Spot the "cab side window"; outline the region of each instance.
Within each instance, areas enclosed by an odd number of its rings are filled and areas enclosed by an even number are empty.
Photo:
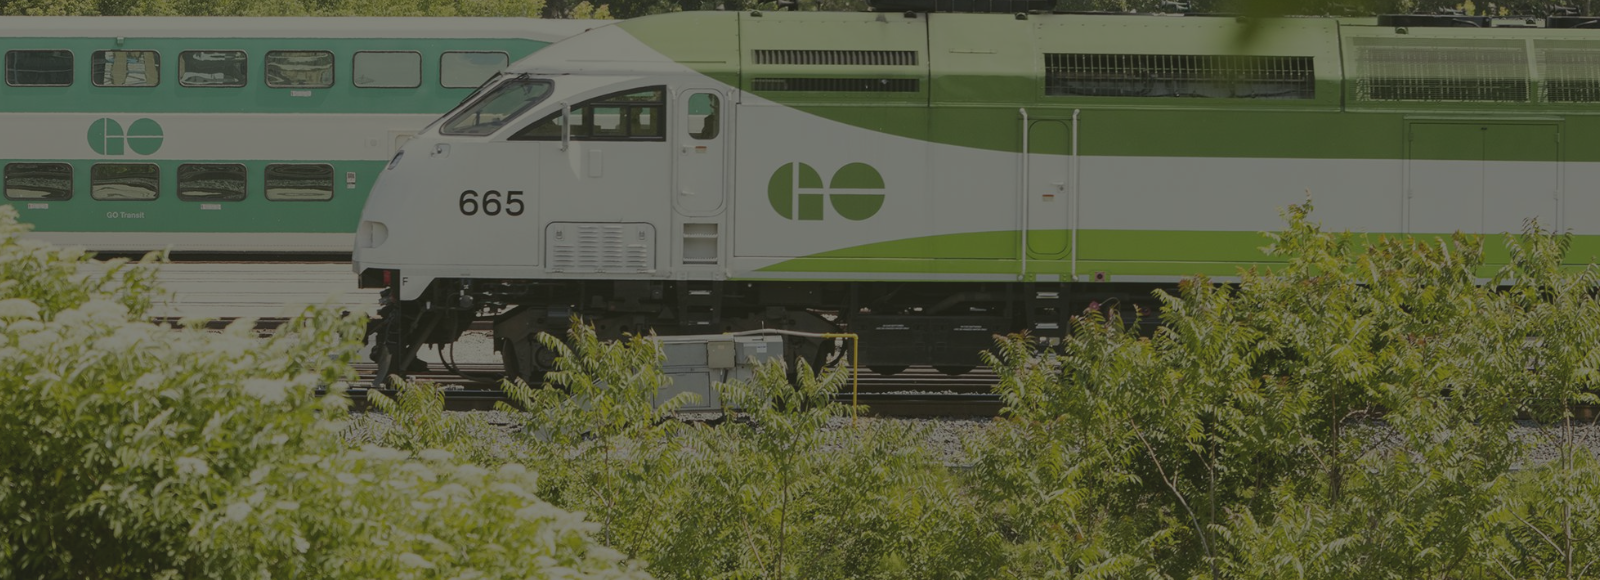
[[[709,93],[695,93],[687,99],[688,134],[692,138],[698,140],[710,140],[718,137],[720,126],[719,112],[720,106],[720,100],[716,95]]]
[[[571,107],[571,139],[583,141],[664,141],[666,133],[664,118],[665,102],[665,87],[657,86],[612,93]],[[513,135],[509,140],[560,140],[562,135],[563,112],[556,111]]]

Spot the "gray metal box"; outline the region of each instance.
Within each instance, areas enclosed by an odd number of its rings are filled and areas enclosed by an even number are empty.
[[[722,401],[713,387],[716,383],[753,379],[756,366],[782,356],[784,351],[783,337],[778,335],[733,336],[729,335],[687,335],[658,337],[666,358],[662,368],[672,382],[658,393],[655,403],[659,404],[680,393],[687,392],[697,394],[698,400],[681,409],[687,411],[720,410]]]
[[[714,369],[731,369],[735,367],[735,343],[728,341],[715,341],[706,344],[706,351],[707,367]]]

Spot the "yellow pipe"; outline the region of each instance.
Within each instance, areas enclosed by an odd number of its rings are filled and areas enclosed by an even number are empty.
[[[852,351],[850,362],[852,369],[852,428],[856,424],[859,395],[859,336],[854,333],[823,333],[822,338],[844,338],[850,340]]]

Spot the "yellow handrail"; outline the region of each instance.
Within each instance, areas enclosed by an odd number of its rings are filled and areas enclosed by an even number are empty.
[[[854,333],[823,333],[822,338],[844,338],[849,340],[852,350],[850,360],[852,376],[852,400],[851,411],[852,419],[851,424],[853,428],[856,424],[857,416],[857,410],[859,406],[859,336]]]

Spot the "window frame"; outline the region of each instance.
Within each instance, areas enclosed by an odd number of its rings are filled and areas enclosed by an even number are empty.
[[[670,131],[670,122],[667,105],[667,85],[649,85],[608,93],[579,103],[570,107],[574,117],[582,118],[581,126],[588,129],[580,134],[575,127],[567,136],[573,141],[641,142],[665,142]],[[598,136],[594,135],[593,110],[596,106],[618,107],[626,111],[621,126],[631,134],[620,136]],[[657,134],[644,136],[632,136],[633,109],[654,108],[660,117],[660,129]],[[558,110],[516,130],[507,140],[512,141],[559,141],[563,138],[559,133],[555,135],[522,136],[523,132],[560,117],[564,111]],[[660,100],[648,101],[634,101],[620,100],[621,96],[654,90],[660,93]]]
[[[91,164],[89,168],[89,194],[94,201],[113,202],[151,202],[160,199],[162,172],[159,164],[152,162],[99,162]],[[95,180],[94,170],[101,166],[109,166],[111,165],[146,165],[155,167],[156,180],[155,195],[149,198],[124,198],[118,199],[97,197],[94,192]]]
[[[357,50],[351,56],[352,87],[367,89],[411,89],[420,88],[423,79],[422,52],[414,50]],[[363,54],[409,54],[416,55],[416,83],[412,85],[360,85],[357,79],[358,73],[358,66],[355,59]]]
[[[486,138],[504,130],[529,110],[548,100],[554,89],[554,83],[551,79],[522,74],[516,76],[505,78],[498,83],[475,93],[445,116],[440,118],[438,131],[441,135]],[[513,83],[541,84],[547,88],[542,95],[525,102],[514,111],[507,115],[505,123],[486,133],[472,133],[451,129],[455,122],[469,114],[474,112],[474,107],[478,107],[501,90]]]
[[[21,202],[41,202],[70,201],[75,195],[75,168],[71,162],[41,161],[35,162],[23,161],[7,162],[2,170],[0,168],[0,192],[6,200]],[[10,171],[13,165],[62,165],[68,168],[66,175],[67,181],[66,198],[26,198],[12,197],[6,182],[9,178]]]
[[[190,49],[179,52],[178,70],[176,71],[177,81],[180,87],[187,88],[219,89],[226,88],[242,88],[248,86],[250,55],[248,51],[240,49]],[[245,68],[240,78],[242,83],[235,85],[209,85],[187,84],[183,82],[183,61],[184,55],[204,52],[235,52],[244,56]]]
[[[99,88],[127,88],[134,89],[158,87],[161,83],[162,56],[159,50],[151,49],[99,49],[91,52],[91,59],[89,63],[90,80],[91,86]],[[155,57],[154,63],[155,67],[154,84],[132,85],[100,84],[95,73],[98,56],[108,52],[120,52],[124,53],[139,52],[153,53]]]
[[[11,87],[27,87],[34,88],[57,87],[70,87],[75,84],[76,76],[76,53],[70,49],[12,49],[6,51],[3,64],[6,84]],[[69,75],[69,82],[65,84],[16,84],[12,82],[11,65],[12,59],[11,55],[18,52],[64,52],[68,54],[72,65]]]
[[[274,203],[299,203],[332,202],[337,194],[337,169],[332,163],[318,162],[291,163],[269,163],[262,170],[262,188],[263,200]],[[287,199],[271,197],[270,190],[267,184],[267,178],[272,173],[271,169],[276,166],[320,166],[328,168],[329,174],[329,194],[326,198],[316,199]]]
[[[481,86],[496,74],[503,73],[512,61],[509,57],[509,53],[501,50],[447,50],[441,52],[439,58],[439,69],[438,82],[440,87],[447,88],[477,88]],[[506,64],[493,74],[470,85],[449,85],[444,83],[445,68],[444,59],[451,54],[464,54],[462,53],[477,54],[498,54],[505,58]]]
[[[267,51],[263,57],[263,77],[267,88],[284,89],[328,89],[337,85],[337,56],[334,51],[318,49],[281,49]],[[270,65],[268,61],[274,53],[326,53],[329,57],[329,82],[324,85],[282,85],[273,83],[270,76]]]
[[[215,162],[211,163],[199,162],[190,162],[188,163],[180,163],[175,170],[175,195],[181,202],[226,202],[235,203],[245,201],[248,197],[249,172],[247,166],[242,163]],[[183,176],[185,167],[196,165],[205,166],[236,166],[242,171],[241,179],[244,185],[244,190],[237,199],[194,196],[186,196],[184,192],[184,185]]]

